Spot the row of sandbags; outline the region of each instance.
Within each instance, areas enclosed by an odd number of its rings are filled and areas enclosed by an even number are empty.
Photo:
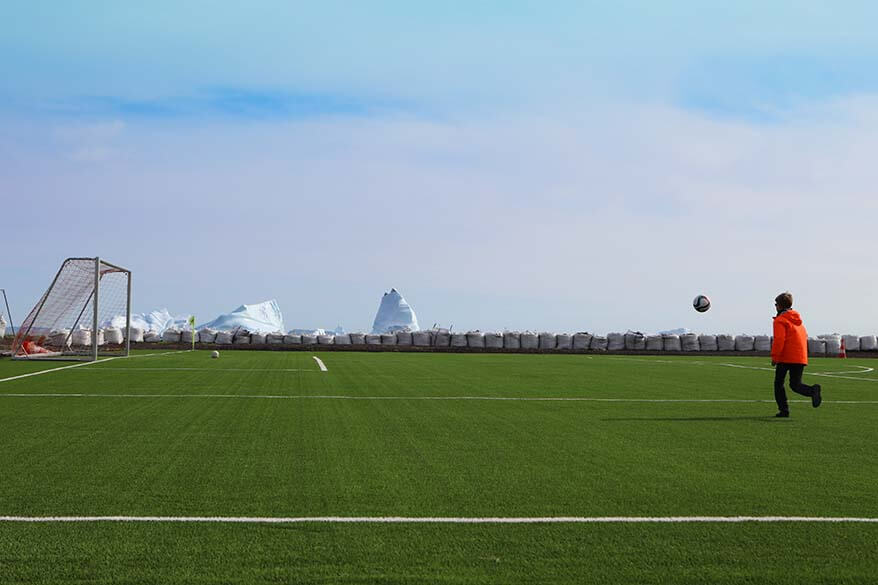
[[[555,350],[634,351],[745,351],[769,352],[771,348],[772,338],[766,335],[717,335],[688,333],[684,334],[645,335],[637,332],[613,333],[603,336],[583,332],[572,334],[521,332],[482,332],[476,331],[455,333],[444,331],[401,332],[385,334],[373,334],[355,333],[336,335],[253,333],[243,330],[229,332],[205,329],[197,332],[168,330],[159,336],[147,332],[141,340],[186,343],[194,342],[227,345],[340,345],[403,346],[452,348]],[[809,352],[815,355],[839,355],[842,338],[848,351],[873,351],[878,349],[875,336],[844,336],[833,334],[809,340]],[[132,327],[132,341],[140,341],[136,335]]]
[[[87,347],[92,346],[94,340],[92,330],[88,329],[76,329],[72,331],[69,329],[61,329],[53,331],[46,336],[45,345],[58,348],[67,347]],[[110,345],[121,345],[124,341],[124,331],[118,328],[110,327],[111,328],[99,329],[97,333],[97,343],[99,346]]]

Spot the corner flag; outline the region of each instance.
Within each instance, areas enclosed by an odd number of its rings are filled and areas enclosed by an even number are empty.
[[[190,315],[188,319],[188,324],[190,325],[192,333],[192,348],[194,351],[195,347],[195,317],[194,315]]]

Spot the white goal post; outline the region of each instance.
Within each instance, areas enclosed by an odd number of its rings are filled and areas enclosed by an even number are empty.
[[[68,258],[62,264],[49,287],[21,324],[13,341],[12,352],[13,359],[32,359],[95,360],[100,356],[128,356],[130,349],[131,308],[131,271],[96,257],[92,258]]]

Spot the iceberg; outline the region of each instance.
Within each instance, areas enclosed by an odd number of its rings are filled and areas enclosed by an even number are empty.
[[[165,331],[172,328],[181,330],[189,328],[188,321],[188,316],[179,316],[175,317],[170,314],[167,308],[155,310],[148,313],[131,314],[131,327],[140,329],[145,332],[148,331],[154,331],[160,335]],[[100,328],[118,328],[124,330],[126,323],[126,318],[123,314],[106,320],[100,323]]]
[[[413,310],[399,292],[392,288],[390,292],[385,293],[382,299],[372,327],[372,334],[392,333],[398,331],[420,331],[416,316]]]
[[[249,305],[244,304],[229,313],[223,314],[209,322],[198,325],[197,329],[209,328],[218,331],[227,331],[244,330],[254,333],[273,333],[285,331],[281,310],[276,300],[272,299],[261,303]]]

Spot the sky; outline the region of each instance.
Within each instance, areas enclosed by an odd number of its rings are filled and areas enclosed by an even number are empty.
[[[277,299],[289,328],[370,329],[382,295],[393,286],[409,300],[423,328],[436,324],[456,330],[657,331],[682,327],[705,333],[770,333],[774,296],[789,289],[810,333],[878,334],[878,305],[868,301],[877,289],[878,209],[878,66],[877,5],[866,2],[413,2],[13,2],[0,1],[0,198],[7,251],[0,259],[0,288],[6,289],[16,323],[33,307],[65,257],[100,255],[134,273],[134,313],[164,308],[205,322],[242,304]],[[690,302],[700,293],[713,299],[711,311],[696,314]]]

